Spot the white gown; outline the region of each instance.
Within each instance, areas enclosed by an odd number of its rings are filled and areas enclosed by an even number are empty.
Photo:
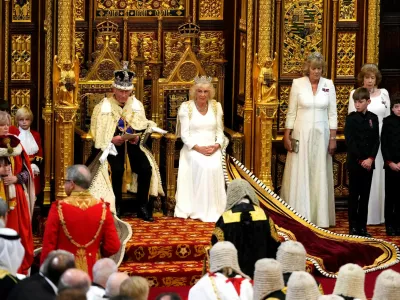
[[[315,96],[309,79],[307,76],[294,80],[291,88],[288,111],[286,118],[285,129],[292,129],[291,137],[299,141],[299,153],[288,152],[282,182],[281,197],[299,213],[313,223],[321,227],[335,226],[335,212],[332,158],[328,152],[330,129],[337,129],[337,120],[336,97],[335,89],[332,81],[321,77]]]
[[[373,176],[371,186],[368,209],[368,215],[367,224],[379,224],[384,223],[384,210],[385,188],[385,178],[384,163],[380,146],[375,161],[375,168],[373,172]],[[376,114],[379,120],[379,133],[381,133],[383,118],[390,115],[390,100],[388,91],[385,89],[380,89],[380,95],[376,97],[371,97],[371,102],[368,106],[368,110]],[[355,111],[354,101],[352,97],[354,92],[354,89],[350,94],[348,110],[349,113]]]
[[[189,291],[188,300],[253,300],[253,287],[251,281],[248,279],[243,279],[240,286],[240,296],[231,282],[227,282],[227,277],[220,273],[215,273],[213,277],[207,274],[200,279]],[[239,275],[235,277],[242,278]]]
[[[218,142],[222,147],[224,139],[223,130],[223,112],[220,104],[214,100],[209,101],[207,115],[200,114],[196,108],[195,103],[191,100],[183,103],[179,109],[178,116],[180,124],[180,131],[178,125],[177,133],[182,139],[184,145],[180,153],[179,166],[177,183],[175,217],[186,218],[199,219],[205,222],[216,222],[225,209],[226,203],[226,198],[225,185],[222,164],[222,153],[220,149],[210,156],[206,156],[192,149],[195,145],[202,146],[213,145]]]

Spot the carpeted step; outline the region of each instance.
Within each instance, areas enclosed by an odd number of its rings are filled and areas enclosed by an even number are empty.
[[[203,262],[199,260],[190,261],[148,262],[143,263],[131,262],[123,262],[119,267],[119,272],[126,272],[131,276],[135,275],[145,277],[149,282],[151,287],[193,286],[202,276],[203,272]]]
[[[211,235],[214,228],[214,223],[205,223],[197,220],[166,217],[155,217],[155,222],[146,222],[140,219],[131,217],[123,217],[122,219],[127,222],[132,226],[133,236],[126,246],[125,261],[130,262],[155,262],[162,261],[166,262],[179,261],[203,261],[205,254],[205,247],[210,246]]]

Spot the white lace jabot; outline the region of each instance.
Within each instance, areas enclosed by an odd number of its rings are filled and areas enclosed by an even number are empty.
[[[32,155],[36,154],[39,150],[39,148],[29,128],[26,130],[25,130],[20,127],[19,128],[20,133],[18,137],[24,149],[28,155]]]

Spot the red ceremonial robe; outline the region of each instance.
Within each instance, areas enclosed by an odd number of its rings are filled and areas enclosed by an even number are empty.
[[[109,203],[95,199],[89,192],[78,192],[74,191],[70,196],[63,200],[55,201],[52,205],[48,217],[44,234],[43,245],[41,256],[41,264],[45,259],[51,250],[61,249],[74,253],[76,266],[80,269],[88,273],[92,277],[92,270],[93,266],[98,259],[102,257],[108,257],[116,253],[119,249],[121,244],[115,227],[113,217],[110,211]]]
[[[12,173],[15,176],[25,170],[29,172],[28,182],[24,185],[17,183],[14,184],[16,197],[12,200],[8,199],[10,209],[8,213],[7,222],[6,226],[17,231],[21,238],[21,242],[25,250],[25,255],[18,273],[27,274],[30,267],[33,262],[33,252],[34,248],[31,221],[35,199],[31,168],[29,158],[25,152],[17,137],[13,135],[9,135],[6,137],[0,137],[0,157],[8,157],[11,163]],[[13,149],[12,153],[8,153],[8,150],[4,142],[7,138],[11,138],[11,148]],[[26,193],[29,196],[27,200]]]
[[[38,152],[33,154],[30,154],[29,157],[31,163],[35,163],[40,169],[40,163],[42,162],[43,158],[43,151],[41,138],[40,133],[34,130],[30,129],[30,131],[38,146]],[[40,174],[34,177],[35,195],[39,195],[42,190],[41,180],[41,176]],[[20,133],[20,131],[17,127],[13,126],[10,126],[9,133],[12,134],[16,135],[18,137]]]

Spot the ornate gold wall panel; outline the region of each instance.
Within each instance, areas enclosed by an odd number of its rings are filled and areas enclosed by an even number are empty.
[[[350,93],[354,88],[354,86],[352,85],[341,85],[337,84],[336,86],[335,84],[336,94],[337,109],[338,119],[338,128],[340,130],[344,130],[345,120],[348,113],[348,104]]]
[[[185,50],[185,46],[184,46],[182,38],[178,32],[164,32],[164,60],[163,77],[167,78],[169,76]]]
[[[115,17],[123,17],[125,14],[129,17],[155,17],[159,16],[178,17],[185,16],[188,12],[189,4],[189,0],[95,0],[96,12],[96,18]]]
[[[342,21],[357,21],[357,0],[339,0],[339,22]]]
[[[215,77],[217,67],[213,60],[225,56],[225,41],[222,31],[201,31],[199,37],[199,57],[203,67],[209,77],[210,76]],[[168,77],[185,51],[183,40],[178,32],[164,32],[164,62],[163,77]]]
[[[279,95],[280,103],[279,101],[278,122],[278,128],[282,131],[285,127],[285,122],[288,106],[290,92],[291,86],[289,85],[280,85],[279,88]]]
[[[199,20],[223,20],[223,18],[224,0],[201,0],[199,4]]]
[[[76,32],[75,35],[75,53],[77,56],[79,60],[81,70],[84,67],[85,63],[85,41],[86,33],[84,32]]]
[[[209,76],[215,77],[217,75],[216,72],[217,67],[213,60],[225,56],[225,41],[223,31],[201,31],[199,38],[199,50],[200,60],[202,65],[205,70],[206,74]]]
[[[30,0],[12,0],[12,22],[31,22],[31,5]]]
[[[339,77],[352,77],[352,78],[356,75],[355,72],[356,45],[356,38],[357,32],[338,32],[337,37],[336,65],[336,76]]]
[[[347,158],[347,153],[336,153],[333,158],[334,187],[334,191],[335,197],[347,197],[349,194],[348,183],[347,168],[346,170],[345,165]]]
[[[367,27],[368,25],[367,36],[367,63],[378,63],[379,59],[379,41],[380,7],[380,0],[368,0],[368,22]]]
[[[150,67],[148,62],[151,60],[153,41],[156,40],[156,32],[129,32],[129,53],[130,61],[133,61],[134,58],[138,56],[138,42],[140,38],[142,41],[142,53],[146,61],[144,65],[144,74],[145,78],[151,78],[151,72]],[[132,69],[136,72],[136,66]]]
[[[85,1],[83,0],[74,0],[76,1],[75,6],[75,17],[77,21],[84,21],[85,19]]]
[[[273,49],[272,39],[273,33],[271,21],[272,17],[273,5],[270,0],[259,0],[259,16],[258,39],[258,61],[259,65],[263,66],[266,62],[267,58],[272,57],[272,53],[271,49]]]
[[[75,48],[74,40],[75,36],[75,13],[73,4],[75,0],[59,0],[58,3],[58,51],[57,55],[59,64],[62,65],[72,61],[75,52],[74,48]]]
[[[324,0],[284,0],[282,40],[281,63],[281,76],[297,76],[301,71],[305,56],[314,51],[323,51],[324,11]]]
[[[11,37],[11,80],[31,80],[31,35],[24,34],[22,35],[16,35],[12,34]]]
[[[237,104],[237,114],[238,116],[243,118],[244,116],[244,109],[243,105]]]
[[[245,95],[245,91],[246,71],[246,34],[244,33],[240,33],[240,52],[239,71],[239,75],[238,73],[239,79],[239,95]]]
[[[29,89],[11,89],[11,103],[17,107],[19,107],[17,109],[23,106],[31,107],[30,106],[30,102],[31,90]]]

